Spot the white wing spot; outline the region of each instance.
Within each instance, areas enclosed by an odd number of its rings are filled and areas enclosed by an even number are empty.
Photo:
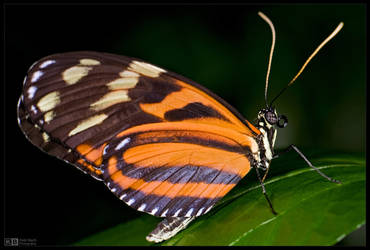
[[[168,211],[168,209],[166,209],[161,215],[161,217],[165,217]]]
[[[146,208],[146,204],[144,202],[138,209],[138,211],[142,211]]]
[[[67,69],[62,73],[62,77],[64,81],[68,84],[73,84],[77,83],[80,79],[87,75],[88,73],[92,68],[93,67],[79,66],[74,66]]]
[[[201,215],[203,210],[204,210],[204,207],[202,207],[198,212],[196,215],[196,216],[200,216]]]
[[[123,198],[124,198],[128,195],[125,193],[119,197],[121,198],[119,199],[123,200]]]
[[[39,79],[44,73],[41,71],[37,71],[33,73],[31,80],[32,83],[38,81],[36,80],[40,80]]]
[[[103,122],[108,116],[105,114],[98,114],[100,115],[96,115],[85,120],[78,124],[74,129],[70,131],[68,135],[71,136],[76,134],[87,129]]]
[[[82,59],[80,60],[80,64],[85,65],[99,65],[100,63],[100,62],[94,59],[90,59],[86,58],[87,59]]]
[[[103,151],[103,155],[105,155],[106,154],[109,147],[109,145],[108,145],[104,147]]]
[[[118,150],[122,148],[129,143],[131,139],[128,137],[126,138],[119,143],[115,148],[115,150]]]
[[[156,207],[150,212],[150,214],[155,215],[156,213],[159,209],[160,208]]]
[[[205,214],[209,212],[212,207],[211,205],[210,208],[209,206],[205,212]]]
[[[122,77],[127,78],[138,78],[140,75],[134,72],[126,70],[123,71],[119,73],[121,74],[118,74]]]
[[[178,209],[174,215],[174,217],[177,217],[181,211],[183,209],[181,208],[179,209]]]
[[[32,86],[27,90],[28,96],[28,98],[31,99],[33,98],[37,90],[37,87],[33,86]]]
[[[135,60],[131,62],[128,69],[136,72],[149,77],[158,77],[160,73],[165,72],[166,72],[165,70],[158,67],[150,64],[148,63],[136,61]]]
[[[123,77],[124,78],[119,78],[110,82],[107,84],[105,85],[111,90],[128,89],[134,88],[138,82],[139,80],[138,78],[134,78],[130,77],[129,78]]]
[[[132,205],[135,201],[135,199],[131,198],[127,203],[128,205]]]
[[[37,110],[35,106],[33,104],[31,107],[31,111],[35,114],[37,114]]]
[[[114,188],[110,190],[112,191],[113,192],[114,192],[118,189]]]
[[[44,96],[38,101],[37,105],[40,110],[44,112],[48,111],[54,108],[60,103],[60,99],[59,92],[55,91]]]
[[[42,135],[44,142],[49,142],[50,141],[50,137],[48,136],[49,135],[44,132],[42,134]]]
[[[55,116],[55,112],[52,110],[44,114],[44,119],[46,123],[49,123]]]
[[[38,67],[42,69],[56,62],[54,61],[56,60],[48,60],[44,62]]]
[[[90,108],[96,111],[104,110],[105,109],[113,105],[124,102],[127,102],[131,100],[129,96],[128,95],[128,90],[119,90],[115,91],[109,92],[108,93],[95,102],[90,105]]]
[[[194,209],[192,208],[186,213],[185,217],[191,217],[192,213]]]

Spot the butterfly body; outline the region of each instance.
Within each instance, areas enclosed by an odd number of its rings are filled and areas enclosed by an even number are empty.
[[[183,229],[195,218],[206,213],[242,179],[252,168],[255,170],[265,196],[273,213],[276,214],[267,195],[263,182],[268,172],[271,160],[279,156],[273,152],[277,134],[277,127],[282,128],[287,125],[287,118],[283,115],[279,115],[272,104],[297,78],[315,54],[343,27],[343,23],[339,24],[332,34],[320,44],[288,85],[268,104],[267,99],[268,78],[275,41],[275,30],[272,23],[262,12],[257,13],[269,24],[273,37],[266,79],[265,92],[266,107],[259,111],[256,124],[252,125],[228,103],[204,87],[182,76],[138,59],[105,53],[87,51],[71,52],[51,55],[34,63],[29,70],[23,82],[23,90],[18,102],[18,124],[29,141],[48,154],[63,160],[102,182],[120,199],[133,208],[165,219],[145,238],[149,241],[160,242],[170,238]],[[300,151],[296,146],[290,145],[286,151],[294,149],[310,167],[328,180],[337,183],[341,182],[327,176],[314,166]],[[260,176],[260,170],[264,171],[264,176]]]

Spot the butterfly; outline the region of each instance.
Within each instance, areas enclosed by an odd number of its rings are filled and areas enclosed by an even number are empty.
[[[79,51],[51,55],[41,59],[31,66],[23,82],[23,91],[18,103],[18,124],[29,141],[43,151],[72,165],[105,184],[111,192],[132,208],[164,219],[147,237],[147,241],[160,242],[170,238],[183,229],[194,219],[206,213],[240,181],[251,169],[255,170],[266,198],[273,212],[276,213],[266,193],[263,183],[266,176],[272,159],[279,156],[273,152],[278,128],[287,126],[287,118],[283,115],[279,115],[271,103],[259,112],[256,124],[252,124],[228,103],[204,87],[187,78],[136,58],[91,51]],[[293,149],[300,154],[310,167],[315,168],[293,144],[289,149]],[[261,17],[271,25],[268,18],[261,13]],[[316,169],[322,175],[332,181],[337,181],[328,177]],[[265,99],[267,94],[267,76],[266,80]],[[262,178],[260,171],[266,173]]]

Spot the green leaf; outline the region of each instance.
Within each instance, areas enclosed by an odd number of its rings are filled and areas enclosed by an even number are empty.
[[[321,154],[309,156],[312,163],[328,176],[340,180],[343,184],[335,184],[323,178],[307,165],[300,157],[289,154],[273,161],[269,175],[265,181],[265,186],[270,199],[278,215],[273,215],[257,181],[253,170],[226,196],[207,214],[198,218],[185,229],[172,238],[162,243],[162,245],[333,245],[350,233],[365,223],[365,161],[363,155]],[[76,245],[158,245],[146,241],[145,236],[154,229],[161,219],[144,214],[139,217],[99,233],[90,236],[76,243]]]

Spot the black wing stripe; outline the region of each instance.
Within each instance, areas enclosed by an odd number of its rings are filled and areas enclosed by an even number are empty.
[[[196,118],[213,117],[228,121],[227,120],[229,119],[226,118],[217,111],[216,110],[201,103],[197,102],[193,102],[188,104],[182,108],[178,109],[173,109],[166,112],[164,116],[166,120],[173,121],[179,121]]]
[[[132,165],[133,164],[127,165],[123,163],[118,163],[122,174],[128,177],[137,179],[141,179],[146,182],[157,181],[167,181],[173,183],[183,183],[192,182],[196,183],[200,182],[209,183],[224,184],[228,184],[232,183],[235,184],[240,181],[241,177],[239,175],[222,171],[204,166],[194,166],[190,165],[180,166],[158,166],[149,168]],[[109,177],[105,175],[105,179]]]

